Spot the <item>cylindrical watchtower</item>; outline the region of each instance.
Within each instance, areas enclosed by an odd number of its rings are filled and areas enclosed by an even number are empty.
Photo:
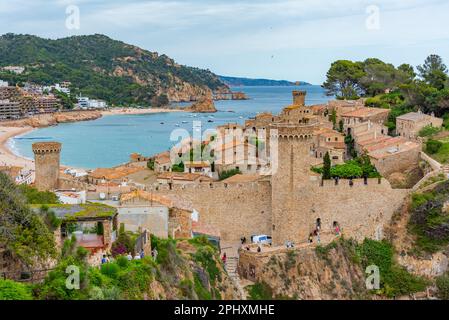
[[[296,106],[305,106],[305,101],[306,91],[302,91],[294,90],[292,94],[293,94],[293,104]]]
[[[60,161],[61,143],[57,142],[40,142],[32,144],[32,148],[35,158],[35,182],[36,188],[40,191],[45,191],[54,190],[58,188],[59,173],[60,167]]]

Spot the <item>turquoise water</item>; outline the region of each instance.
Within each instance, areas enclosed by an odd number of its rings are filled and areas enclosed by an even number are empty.
[[[33,158],[31,147],[32,143],[39,141],[60,141],[63,145],[61,156],[61,161],[64,165],[88,169],[100,167],[111,167],[128,161],[130,154],[134,152],[149,155],[167,150],[178,141],[170,141],[170,135],[174,129],[184,128],[192,133],[193,121],[201,121],[202,131],[208,128],[213,128],[224,123],[233,122],[243,123],[245,119],[255,116],[259,112],[270,111],[278,114],[284,106],[290,105],[292,100],[291,93],[293,89],[307,90],[306,104],[310,105],[326,102],[330,98],[325,96],[322,88],[318,86],[300,86],[298,87],[251,87],[233,88],[234,91],[244,91],[251,99],[242,101],[216,101],[218,112],[213,114],[196,114],[180,112],[170,113],[159,113],[144,115],[120,115],[108,116],[92,121],[61,124],[57,126],[39,129],[22,136],[10,140],[10,146],[13,151],[28,158]]]

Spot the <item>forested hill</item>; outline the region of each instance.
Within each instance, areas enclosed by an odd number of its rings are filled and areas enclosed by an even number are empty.
[[[0,37],[0,67],[11,65],[26,66],[26,71],[22,75],[17,75],[4,72],[0,72],[0,79],[9,81],[13,84],[28,81],[40,84],[51,84],[63,81],[71,81],[75,93],[81,91],[83,95],[103,99],[112,104],[133,104],[148,105],[157,98],[162,101],[167,98],[172,101],[193,100],[204,94],[209,94],[213,91],[218,92],[228,92],[228,88],[217,76],[208,70],[180,65],[166,55],[160,55],[123,42],[114,40],[103,35],[74,36],[55,40],[45,39],[36,36],[28,35],[5,34]]]
[[[229,86],[284,86],[305,85],[309,85],[309,83],[301,81],[295,82],[284,80],[259,79],[245,78],[235,77],[223,76],[219,76],[220,80]]]

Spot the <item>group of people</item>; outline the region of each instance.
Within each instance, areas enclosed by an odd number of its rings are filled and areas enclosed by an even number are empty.
[[[316,240],[319,245],[321,241],[319,229],[315,229],[312,233],[309,234],[308,242],[310,243],[314,243],[313,242],[314,237],[316,237]]]
[[[127,256],[126,257],[128,261],[144,259],[145,255],[143,248],[140,252],[141,253],[137,253],[133,256],[131,252],[128,252]],[[104,254],[101,260],[101,264],[105,264],[111,262],[112,260],[112,258],[110,254]],[[157,257],[158,253],[156,248],[154,248],[151,253],[152,258],[156,261]]]
[[[144,250],[142,249],[139,254],[136,253],[134,257],[132,255],[130,251],[127,255],[127,257],[128,261],[135,260],[139,260],[144,258],[145,256]]]
[[[294,247],[294,243],[292,241],[288,240],[285,242],[286,248],[293,248]]]

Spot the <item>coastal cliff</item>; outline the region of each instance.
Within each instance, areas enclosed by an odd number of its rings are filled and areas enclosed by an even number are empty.
[[[69,80],[73,85],[72,91],[76,94],[81,92],[86,96],[107,101],[110,106],[121,106],[133,104],[143,106],[154,106],[153,101],[157,98],[167,99],[172,102],[196,101],[202,96],[217,93],[230,93],[230,89],[211,71],[179,64],[167,55],[149,51],[136,46],[112,39],[104,35],[99,34],[84,36],[76,36],[52,40],[30,35],[6,34],[0,37],[0,61],[13,65],[24,66],[28,79],[51,79],[55,83]],[[22,81],[21,76],[0,71],[0,78],[14,85]],[[85,75],[80,79],[79,74]]]
[[[50,114],[42,114],[33,116],[29,118],[17,120],[2,122],[1,125],[7,127],[32,127],[36,128],[45,127],[56,125],[59,123],[73,122],[93,120],[97,119],[102,117],[102,113],[98,111],[74,111],[72,112],[61,112]]]
[[[210,97],[205,97],[196,102],[191,106],[183,110],[190,112],[199,113],[213,113],[217,112],[213,99]]]

